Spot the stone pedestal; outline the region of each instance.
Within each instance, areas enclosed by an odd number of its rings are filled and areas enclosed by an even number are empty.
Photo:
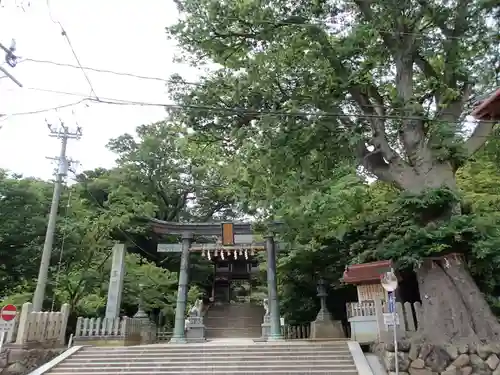
[[[310,335],[311,339],[326,339],[345,338],[345,335],[341,321],[331,319],[331,315],[327,310],[322,308],[318,314],[315,321],[311,322],[311,333]]]
[[[261,334],[261,339],[267,340],[270,334],[271,326],[270,320],[270,316],[269,315],[265,315],[264,317],[264,321],[261,325],[262,335]]]
[[[201,322],[198,322],[194,323],[189,323],[188,326],[186,333],[186,340],[188,343],[197,342],[202,342],[206,341],[205,336],[205,325]]]

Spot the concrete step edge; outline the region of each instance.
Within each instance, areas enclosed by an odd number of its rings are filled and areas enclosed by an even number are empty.
[[[250,354],[261,353],[278,354],[283,353],[296,354],[298,355],[302,353],[306,354],[311,353],[319,353],[328,354],[333,356],[350,354],[348,350],[343,351],[323,350],[302,350],[298,351],[290,350],[222,350],[208,350],[195,349],[191,350],[166,350],[162,351],[158,350],[145,350],[123,351],[85,351],[77,354],[78,356],[95,355],[118,355],[131,354],[129,355],[138,354],[158,355],[179,354],[190,354],[194,352],[201,354],[229,354],[246,353]]]
[[[214,356],[222,354],[226,355],[246,357],[247,356],[261,356],[259,355],[268,356],[310,356],[308,354],[327,355],[333,358],[352,355],[348,352],[320,352],[316,351],[304,352],[289,352],[285,351],[279,352],[254,351],[250,352],[238,352],[234,351],[230,352],[195,351],[198,356]],[[188,356],[193,354],[193,351],[188,351],[184,352],[159,352],[153,353],[149,352],[120,352],[92,353],[86,352],[71,357],[76,358],[82,358],[105,357],[107,358],[114,357],[122,358],[124,356],[135,356],[158,357],[181,356]]]
[[[63,362],[57,366],[62,367],[72,367],[84,365],[87,367],[106,367],[111,365],[132,367],[151,367],[150,363],[143,366],[145,363],[130,361],[125,361],[121,362],[115,361],[113,362],[102,363],[88,362],[83,363],[67,362]],[[211,360],[201,361],[192,361],[186,360],[183,362],[159,361],[154,361],[155,366],[163,365],[182,366],[193,364],[200,365],[198,364],[215,365],[224,364],[238,366],[242,362],[241,360],[223,361],[215,361]],[[245,364],[263,365],[268,364],[275,366],[282,365],[290,366],[295,364],[299,365],[303,365],[304,362],[287,360],[271,360],[269,361],[246,361]],[[326,365],[334,367],[351,367],[355,366],[354,362],[346,363],[337,363],[327,360],[316,360],[308,362],[308,365]]]
[[[260,374],[264,375],[285,374],[299,374],[304,375],[304,370],[300,369],[280,370],[276,369],[270,371],[265,369],[253,370],[249,372],[245,370],[233,370],[229,371],[216,369],[211,371],[211,374],[232,375],[238,374],[245,375],[249,375]],[[131,374],[144,375],[144,372],[128,371],[124,372],[123,370],[113,371],[106,370],[101,372],[89,372],[57,371],[57,368],[55,371],[51,371],[46,375],[118,375]],[[155,371],[153,367],[151,374],[160,375],[166,375],[170,374],[179,375],[179,371],[171,371],[165,370]],[[316,374],[331,375],[331,372],[323,370],[309,369],[306,374]],[[358,375],[358,371],[346,371],[336,370],[336,374],[341,373],[345,375]],[[192,369],[189,374],[201,374],[205,375],[207,374],[206,370],[200,369],[201,370]]]
[[[324,356],[285,356],[275,357],[257,356],[253,357],[247,356],[243,357],[231,358],[221,356],[219,357],[200,358],[176,357],[169,357],[168,360],[164,357],[158,357],[159,362],[171,363],[174,361],[180,361],[195,362],[211,360],[212,361],[237,362],[242,360],[249,361],[269,362],[272,361],[299,361],[303,360],[318,361],[326,361],[338,364],[349,363],[354,363],[352,358],[347,357],[342,359],[334,358],[335,359],[328,358],[324,358]],[[150,362],[152,358],[146,358],[142,359],[139,357],[137,358],[124,360],[123,358],[99,358],[97,359],[93,358],[92,360],[84,358],[71,358],[62,363],[98,363],[102,362],[107,364],[112,363],[137,362]],[[159,363],[156,360],[155,363]]]
[[[157,374],[161,371],[184,371],[189,370],[189,372],[199,370],[211,371],[218,370],[232,371],[237,370],[243,371],[266,370],[296,370],[300,369],[304,372],[313,369],[317,370],[341,372],[356,373],[357,371],[355,367],[351,368],[340,369],[335,367],[325,366],[313,366],[309,365],[301,366],[261,366],[257,365],[249,366],[238,365],[232,366],[212,366],[207,365],[203,366],[169,366],[164,368],[156,366],[140,367],[100,367],[92,368],[70,367],[60,368],[61,371],[68,371],[73,373],[77,373],[81,370],[84,372],[95,372],[93,373],[104,371],[112,372],[114,370],[120,370],[125,373],[140,371],[143,373]],[[59,371],[59,368],[54,369]]]

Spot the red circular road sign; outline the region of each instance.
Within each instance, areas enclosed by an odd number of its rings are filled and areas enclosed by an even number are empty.
[[[11,304],[3,307],[0,311],[0,319],[4,320],[5,321],[9,321],[13,320],[16,316],[17,312],[17,308],[13,305]]]

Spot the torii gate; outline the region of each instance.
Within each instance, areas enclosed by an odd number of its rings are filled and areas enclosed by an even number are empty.
[[[199,252],[208,252],[208,258],[211,252],[223,251],[234,252],[249,249],[253,251],[267,251],[267,269],[268,301],[270,320],[270,331],[268,340],[282,340],[276,273],[276,252],[283,247],[283,243],[275,243],[274,238],[275,234],[283,224],[274,222],[269,227],[264,242],[254,242],[252,224],[248,223],[183,223],[162,221],[154,219],[151,222],[153,231],[158,234],[180,235],[183,241],[179,244],[161,244],[157,247],[159,252],[181,252],[181,258],[177,299],[176,306],[174,330],[171,343],[186,343],[184,328],[189,276],[188,272],[189,266],[189,255],[190,251]],[[219,244],[198,244],[193,242],[194,236],[216,236],[221,239]]]

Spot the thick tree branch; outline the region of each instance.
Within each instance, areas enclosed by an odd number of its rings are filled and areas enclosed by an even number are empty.
[[[464,145],[468,156],[471,156],[482,147],[491,133],[495,124],[495,121],[480,121],[477,125],[470,137],[467,140]]]
[[[399,134],[399,138],[403,146],[409,162],[413,166],[423,164],[420,159],[424,145],[425,135],[422,121],[407,119],[410,117],[415,117],[415,107],[413,101],[413,68],[414,58],[419,57],[418,62],[427,72],[427,74],[435,74],[434,69],[423,59],[415,52],[415,33],[412,33],[413,30],[407,30],[409,26],[402,21],[397,29],[402,33],[400,39],[385,32],[380,32],[380,35],[383,40],[385,45],[392,54],[395,63],[396,71],[396,75],[395,84],[398,95],[398,99],[395,104],[401,116],[401,124]],[[370,22],[374,21],[375,17],[371,8],[371,2],[364,0],[354,0],[366,20]],[[416,28],[415,22],[413,22],[411,27]]]
[[[375,149],[373,151],[369,151],[364,141],[359,141],[357,148],[357,152],[360,163],[363,167],[382,181],[390,183],[394,183],[400,188],[407,189],[416,176],[413,170],[398,156],[390,163],[385,159],[380,151]]]

